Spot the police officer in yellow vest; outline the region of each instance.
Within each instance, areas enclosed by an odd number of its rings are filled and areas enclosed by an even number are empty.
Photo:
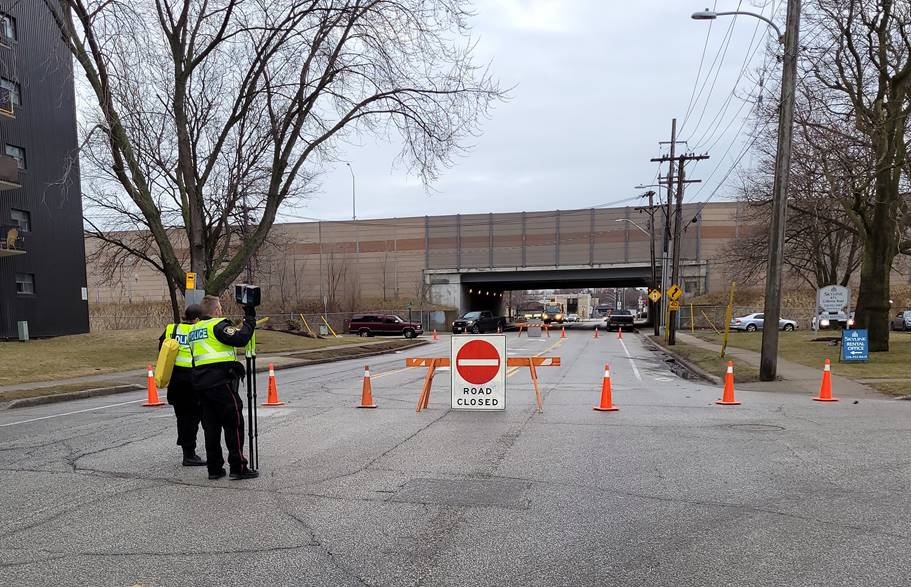
[[[189,335],[189,343],[193,362],[192,375],[193,387],[201,403],[209,479],[218,479],[225,476],[224,461],[221,445],[221,436],[223,430],[228,453],[228,461],[231,479],[245,479],[257,477],[259,473],[248,468],[246,459],[243,454],[244,432],[244,418],[242,401],[238,393],[239,383],[245,372],[244,366],[236,360],[236,348],[244,347],[253,336],[256,324],[255,308],[244,306],[244,321],[239,328],[224,318],[219,298],[214,296],[206,296],[201,303],[203,315],[201,320],[195,324]]]
[[[183,448],[183,466],[202,466],[207,463],[196,454],[196,440],[201,420],[201,409],[198,398],[192,387],[192,358],[189,347],[188,336],[194,325],[203,315],[203,309],[197,304],[192,304],[186,308],[183,322],[179,324],[168,324],[159,341],[159,349],[166,338],[176,338],[179,348],[167,393],[167,400],[174,408],[178,428],[177,444]]]

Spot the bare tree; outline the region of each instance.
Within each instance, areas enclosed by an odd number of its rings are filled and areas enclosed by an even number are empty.
[[[345,255],[337,255],[335,250],[330,250],[326,256],[327,286],[326,294],[327,306],[332,311],[338,310],[344,295],[344,285],[348,282],[349,258]]]
[[[908,120],[911,108],[911,5],[907,1],[881,0],[812,0],[807,7],[808,28],[815,32],[805,43],[802,65],[805,80],[811,84],[818,106],[804,116],[807,124],[822,131],[815,138],[823,156],[820,161],[829,184],[841,186],[833,194],[849,217],[863,244],[856,324],[870,330],[870,350],[887,351],[889,347],[890,274],[896,255],[911,250],[907,230],[911,221],[907,199],[907,177],[909,130]],[[865,170],[857,164],[869,157],[870,166]]]
[[[188,251],[189,266],[208,293],[221,293],[243,270],[267,236],[283,203],[307,195],[313,178],[333,155],[332,146],[348,133],[370,132],[383,136],[391,130],[402,136],[401,159],[427,182],[432,181],[501,93],[487,72],[474,65],[464,0],[42,0],[86,78],[85,102],[90,108],[84,143],[84,166],[92,203],[107,213],[97,216],[91,233],[129,254],[146,252],[141,258],[163,272],[172,290],[184,288],[184,266],[174,245],[171,227],[181,227]],[[138,249],[114,234],[124,228],[125,223],[149,232],[155,253],[148,245]]]
[[[800,96],[793,142],[788,199],[788,221],[786,226],[784,263],[792,275],[814,288],[832,284],[847,285],[860,265],[862,242],[851,219],[838,203],[838,198],[845,195],[846,186],[826,174],[824,160],[832,154],[826,153],[817,137],[821,131],[831,133],[831,128],[820,129],[807,120],[807,112],[816,95],[803,91]],[[742,174],[739,198],[746,206],[741,222],[757,229],[748,232],[729,245],[724,255],[733,277],[740,282],[748,282],[757,273],[766,270],[769,232],[764,228],[772,211],[772,181],[774,169],[775,128],[767,125],[758,127],[763,136],[756,142],[760,157],[758,167]],[[759,108],[760,120],[770,115],[770,107]],[[839,149],[844,145],[826,145],[826,148]]]

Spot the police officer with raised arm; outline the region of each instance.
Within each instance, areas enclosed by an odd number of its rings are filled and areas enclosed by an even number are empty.
[[[192,376],[193,386],[201,403],[209,479],[218,479],[225,476],[224,461],[221,445],[221,436],[223,431],[228,454],[228,461],[231,479],[238,480],[258,477],[258,472],[249,468],[243,453],[244,435],[243,404],[238,393],[239,383],[245,372],[244,366],[236,360],[236,348],[244,347],[250,341],[256,327],[255,308],[251,306],[244,306],[244,318],[241,327],[236,327],[224,317],[219,297],[207,295],[201,302],[203,317],[193,328],[189,336],[190,347],[193,363]]]
[[[177,340],[179,348],[171,378],[167,390],[167,400],[174,408],[178,428],[177,443],[183,450],[183,466],[206,466],[206,462],[196,454],[196,441],[201,420],[201,409],[198,397],[192,386],[192,359],[188,340],[188,336],[194,325],[204,313],[199,304],[192,304],[186,308],[183,321],[179,324],[168,324],[159,341],[159,350],[166,339],[173,338]]]

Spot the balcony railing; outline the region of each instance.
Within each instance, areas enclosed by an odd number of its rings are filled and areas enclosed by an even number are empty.
[[[9,88],[0,87],[0,114],[9,118],[15,118],[15,110],[12,97],[12,92]]]
[[[23,244],[24,240],[19,230],[19,225],[0,225],[0,257],[26,254],[23,249]]]
[[[0,191],[20,188],[21,184],[19,180],[19,169],[17,161],[12,157],[4,155],[0,155]]]

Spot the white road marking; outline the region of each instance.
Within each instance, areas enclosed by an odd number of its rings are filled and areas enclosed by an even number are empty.
[[[5,427],[33,422],[43,420],[65,416],[88,412],[114,407],[138,403],[145,401],[143,398],[139,400],[111,404],[64,413],[51,415],[3,424],[0,424],[0,427]]]
[[[630,353],[622,338],[619,340],[630,363],[633,370],[634,374],[639,381],[643,380],[633,358]]]
[[[468,367],[477,366],[498,366],[500,363],[499,359],[460,359],[456,362],[458,366]]]

